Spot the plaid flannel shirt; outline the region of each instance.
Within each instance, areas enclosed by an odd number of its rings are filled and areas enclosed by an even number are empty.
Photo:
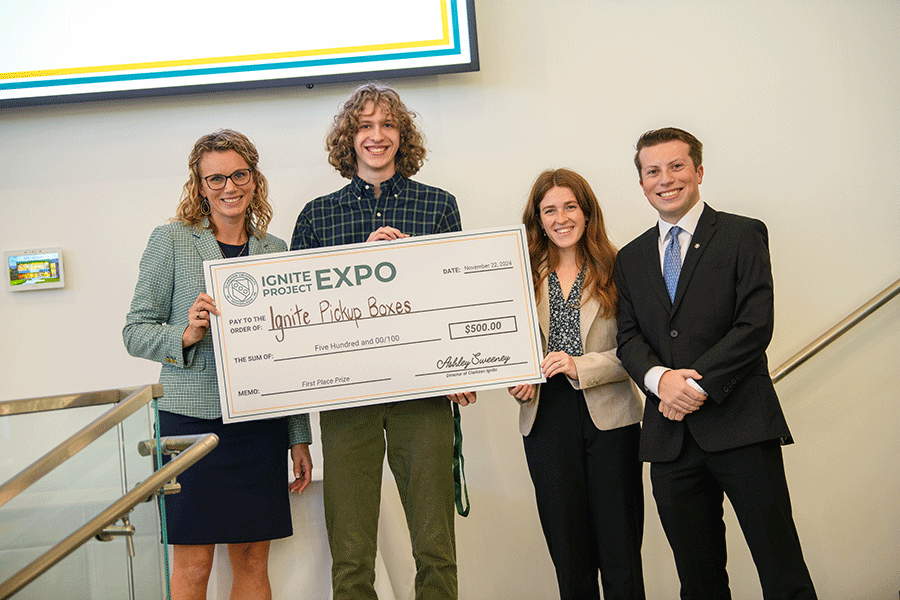
[[[348,185],[333,193],[317,198],[306,205],[298,217],[291,240],[291,250],[326,247],[354,243],[365,242],[372,232],[383,226],[393,227],[406,234],[414,236],[460,231],[461,225],[458,207],[454,196],[439,188],[428,186],[396,174],[380,186],[381,195],[375,199],[373,186],[355,175]]]

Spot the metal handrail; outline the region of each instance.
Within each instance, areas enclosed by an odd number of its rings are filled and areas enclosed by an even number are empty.
[[[196,435],[183,435],[179,436],[171,436],[163,437],[158,440],[159,451],[164,455],[175,454],[182,452],[192,445],[196,439]],[[142,456],[155,456],[157,452],[157,440],[155,439],[145,440],[138,443],[138,453]]]
[[[844,319],[821,336],[801,350],[770,373],[773,383],[777,383],[787,375],[871,314],[900,293],[900,278],[869,301]]]
[[[117,403],[146,386],[136,387],[42,397],[8,401],[0,401],[0,416],[4,416],[47,411]],[[152,384],[154,397],[163,397],[162,384]]]
[[[116,402],[115,406],[60,444],[12,478],[0,486],[0,508],[6,503],[122,421],[155,398],[163,396],[163,390],[161,384],[152,384],[144,387],[41,398],[26,400],[9,401],[0,403],[0,416],[70,407],[74,405],[83,406]],[[128,395],[122,400],[123,393]],[[33,410],[24,410],[29,407]]]
[[[128,513],[136,506],[145,501],[167,482],[186,470],[217,446],[219,440],[217,435],[211,433],[194,436],[195,441],[183,452],[104,510],[93,519],[0,585],[0,600],[6,600],[81,546]]]

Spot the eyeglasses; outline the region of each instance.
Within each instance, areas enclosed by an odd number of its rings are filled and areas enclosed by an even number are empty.
[[[226,185],[227,180],[230,179],[237,186],[242,186],[250,182],[252,169],[240,169],[227,176],[219,174],[211,175],[203,178],[210,190],[216,190],[223,189]]]

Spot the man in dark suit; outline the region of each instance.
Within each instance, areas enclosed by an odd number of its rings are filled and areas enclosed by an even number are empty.
[[[659,214],[659,222],[618,252],[615,279],[621,300],[618,324],[618,355],[629,374],[646,393],[640,457],[651,464],[651,481],[660,519],[673,551],[681,584],[681,599],[729,599],[722,493],[728,495],[754,559],[765,599],[816,599],[793,519],[780,446],[792,442],[767,366],[766,352],[773,330],[773,288],[766,226],[761,221],[714,210],[700,201],[699,186],[703,179],[702,145],[691,133],[668,127],[645,133],[638,142],[635,160],[643,193]]]

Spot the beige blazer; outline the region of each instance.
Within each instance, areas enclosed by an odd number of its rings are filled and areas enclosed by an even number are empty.
[[[609,430],[640,422],[643,411],[643,404],[640,395],[616,356],[616,340],[617,326],[616,319],[603,318],[599,313],[600,305],[596,299],[591,298],[580,307],[580,325],[581,339],[584,355],[579,357],[573,357],[579,377],[578,381],[568,378],[573,388],[583,390],[589,414],[596,427],[601,430]],[[546,356],[549,331],[549,302],[548,283],[546,277],[542,284],[540,299],[537,307],[543,352]],[[540,388],[538,384],[534,399],[526,402],[520,401],[519,425],[521,434],[526,437],[531,431],[536,415],[540,397]]]

